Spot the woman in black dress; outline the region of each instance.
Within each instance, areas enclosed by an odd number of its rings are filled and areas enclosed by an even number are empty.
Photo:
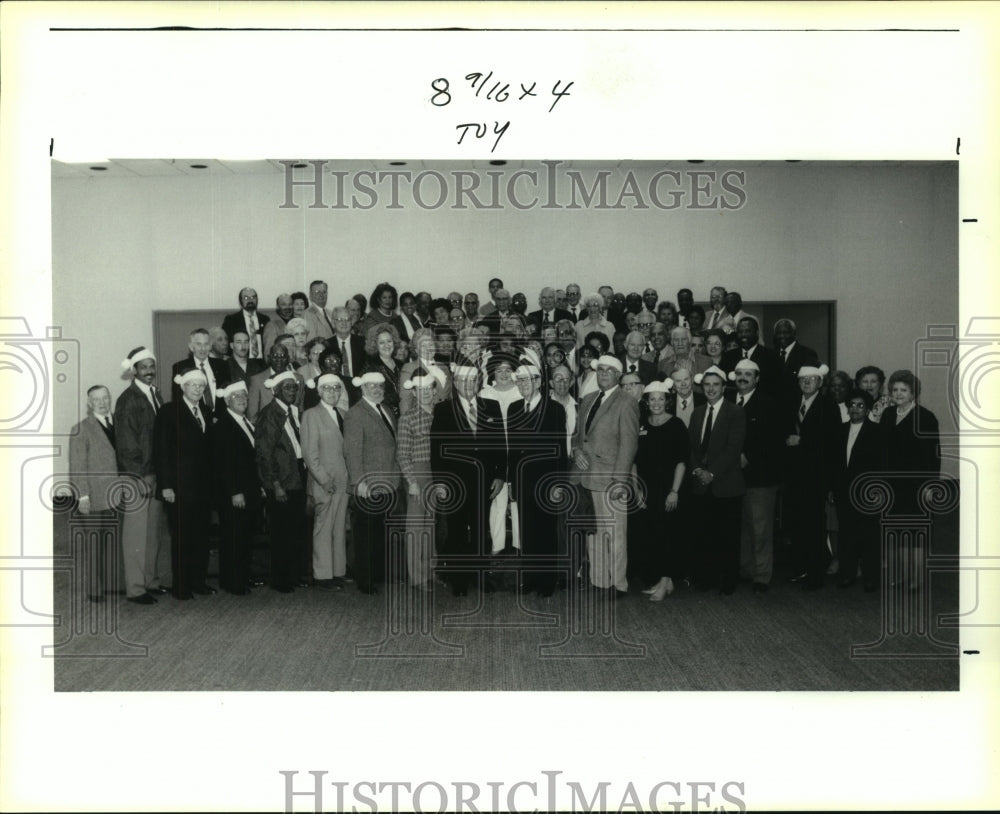
[[[926,516],[929,504],[929,493],[940,474],[939,437],[938,421],[932,412],[917,404],[920,391],[920,380],[909,370],[899,370],[892,373],[888,382],[890,405],[883,413],[879,425],[883,438],[885,460],[893,495],[892,515]],[[924,557],[926,553],[924,541],[913,536],[899,538],[899,547],[895,554],[901,555],[900,564],[910,576],[895,581],[908,581],[914,590],[922,585]]]
[[[635,464],[642,494],[642,502],[636,519],[642,525],[635,552],[639,559],[635,572],[647,585],[645,591],[652,601],[659,601],[673,592],[673,582],[670,575],[676,571],[674,559],[676,544],[671,538],[675,534],[674,513],[683,497],[681,493],[687,461],[690,455],[689,433],[682,420],[667,411],[668,399],[674,382],[669,380],[651,382],[643,391],[648,405],[648,414],[641,424]]]
[[[391,409],[395,418],[399,418],[399,373],[400,367],[395,358],[401,340],[395,327],[388,322],[373,325],[368,329],[365,347],[368,358],[362,374],[368,372],[379,372],[385,377],[385,395],[382,403],[384,407]]]

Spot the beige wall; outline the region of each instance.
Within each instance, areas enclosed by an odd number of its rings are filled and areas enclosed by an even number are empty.
[[[511,291],[524,290],[533,308],[541,285],[579,282],[586,292],[605,282],[626,291],[652,285],[672,300],[678,287],[690,286],[701,301],[716,282],[740,291],[747,300],[832,299],[837,301],[837,360],[848,371],[872,362],[887,370],[913,366],[913,342],[924,334],[926,324],[958,321],[957,165],[953,163],[900,163],[867,165],[722,162],[699,165],[648,162],[632,169],[641,190],[660,169],[745,172],[746,203],[739,209],[545,209],[456,210],[447,206],[429,212],[413,204],[404,182],[400,209],[388,209],[388,181],[378,187],[384,195],[374,209],[310,209],[311,192],[297,190],[298,209],[284,209],[283,175],[58,178],[53,180],[53,307],[55,324],[81,343],[81,381],[110,383],[114,395],[125,386],[117,365],[129,348],[152,340],[152,310],[233,306],[240,286],[254,284],[267,311],[279,291],[305,288],[314,277],[328,280],[333,303],[389,279],[399,290],[476,291],[485,299],[488,278],[500,275]],[[943,418],[947,408],[941,393],[926,392],[923,402]],[[625,164],[607,179],[612,204],[624,182]],[[330,177],[323,193],[327,205],[336,200]],[[561,178],[560,201],[569,202],[569,182]],[[438,187],[431,180],[423,189],[432,200]],[[579,169],[590,187],[595,169]],[[176,361],[185,350],[177,347],[164,362]],[[72,413],[57,404],[56,421]],[[363,166],[328,163],[326,170]],[[444,172],[468,167],[435,165]]]

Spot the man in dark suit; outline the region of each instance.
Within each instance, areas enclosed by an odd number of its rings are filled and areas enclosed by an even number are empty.
[[[738,362],[742,359],[751,360],[758,366],[758,381],[755,387],[775,400],[780,397],[781,375],[781,368],[777,355],[774,351],[759,344],[759,327],[754,317],[747,316],[740,319],[736,326],[736,336],[739,347],[724,352],[720,360],[720,367],[727,373],[734,371]]]
[[[469,560],[487,554],[483,549],[488,538],[487,523],[491,477],[486,474],[494,469],[490,463],[493,450],[487,448],[488,438],[484,436],[483,418],[485,407],[478,395],[481,388],[481,371],[473,366],[459,366],[454,370],[452,396],[435,406],[431,427],[431,466],[435,481],[452,498],[446,502],[447,510],[443,510],[445,534],[438,548],[439,558],[451,568],[444,575],[455,596],[465,596],[475,571],[455,569],[449,557]]]
[[[851,497],[851,487],[857,477],[866,473],[883,470],[885,466],[884,448],[878,425],[866,419],[875,399],[865,391],[854,389],[846,399],[849,421],[839,426],[836,445],[831,458],[831,474],[832,492],[837,511],[839,526],[839,567],[837,585],[841,588],[851,587],[855,583],[860,560],[864,590],[869,593],[878,590],[881,567],[879,516],[860,512]]]
[[[826,542],[826,500],[828,492],[831,457],[835,453],[841,420],[839,407],[831,398],[819,392],[824,377],[829,371],[825,364],[818,367],[804,366],[798,370],[799,399],[786,405],[783,432],[786,436],[785,475],[785,489],[783,505],[784,526],[793,544],[796,564],[792,582],[802,583],[806,591],[823,588],[825,574],[831,558]]]
[[[172,390],[173,401],[179,401],[183,396],[181,389],[176,383],[176,377],[192,369],[197,369],[201,371],[207,382],[202,398],[211,420],[225,410],[224,402],[217,396],[217,391],[228,384],[228,371],[225,360],[210,358],[211,342],[209,332],[203,328],[197,328],[189,334],[189,355],[172,366],[172,375],[175,381]]]
[[[773,329],[774,347],[778,355],[780,375],[777,393],[777,397],[782,407],[793,401],[798,402],[800,393],[797,376],[798,370],[804,366],[819,366],[818,354],[812,349],[797,343],[797,326],[792,320],[784,318],[776,322]]]
[[[265,364],[260,358],[250,358],[249,354],[250,344],[250,339],[244,329],[238,329],[231,335],[231,355],[226,361],[227,382],[231,383],[242,381],[248,388],[251,377],[265,369]]]
[[[213,494],[212,459],[212,419],[203,401],[207,381],[199,369],[194,368],[176,376],[174,382],[182,392],[181,398],[163,405],[157,414],[155,426],[155,460],[158,497],[165,503],[171,534],[171,554],[173,577],[173,595],[179,599],[192,599],[194,593],[205,595],[216,593],[205,583],[209,554],[208,536]]]
[[[553,325],[561,319],[572,319],[572,314],[568,311],[556,307],[556,299],[555,290],[549,286],[541,290],[539,297],[539,310],[531,312],[527,315],[528,321],[536,326],[535,334],[540,334],[543,326],[548,325]]]
[[[271,587],[278,592],[291,593],[297,585],[302,586],[305,575],[299,572],[309,546],[305,518],[305,468],[300,439],[300,417],[296,403],[300,383],[293,372],[286,370],[267,380],[266,387],[273,392],[273,398],[261,411],[256,420],[255,437],[257,470],[260,482],[265,491],[270,528],[271,568]]]
[[[247,334],[249,359],[263,360],[265,354],[263,343],[263,331],[269,320],[269,316],[257,313],[258,303],[258,294],[253,288],[245,287],[238,293],[239,311],[226,315],[221,326],[228,336],[231,345],[236,332],[243,332]]]
[[[723,398],[726,375],[718,367],[714,366],[695,377],[695,383],[703,386],[706,403],[694,410],[689,428],[692,456],[690,471],[693,483],[692,494],[700,556],[696,574],[696,588],[707,591],[720,584],[721,593],[728,595],[734,592],[738,583],[740,560],[740,522],[745,483],[740,465],[746,430],[746,419],[743,411]]]
[[[526,327],[526,319],[512,310],[510,293],[505,288],[499,288],[493,295],[495,306],[494,310],[480,319],[477,325],[487,328],[489,333],[488,342],[491,347],[495,347],[505,322],[509,319],[519,320],[522,327]]]
[[[349,490],[354,495],[355,509],[352,520],[353,541],[355,546],[355,575],[359,590],[367,594],[377,593],[376,584],[386,580],[386,557],[388,542],[386,530],[386,519],[402,511],[401,474],[396,454],[396,426],[393,411],[382,406],[385,390],[384,376],[377,372],[369,372],[356,379],[356,384],[361,390],[361,398],[348,412],[345,422],[344,448],[349,477]]]
[[[567,305],[566,309],[570,314],[569,318],[574,324],[582,318],[586,318],[586,309],[582,307],[580,303],[582,291],[579,285],[575,283],[570,283],[565,287]]]
[[[646,352],[646,338],[640,331],[632,331],[626,336],[625,345],[625,352],[620,358],[623,365],[623,376],[632,373],[638,375],[643,385],[649,384],[657,376],[657,364],[643,357]]]
[[[695,409],[705,403],[705,396],[701,393],[694,391],[694,373],[687,367],[676,367],[670,375],[674,383],[675,404],[674,414],[684,422],[686,426],[690,427],[692,417]]]
[[[75,584],[85,584],[89,600],[96,603],[104,601],[105,588],[115,591],[115,583],[122,581],[122,575],[116,575],[119,545],[117,502],[114,494],[119,481],[114,424],[111,414],[111,397],[108,388],[102,385],[95,385],[87,390],[88,415],[73,429],[69,444],[70,478],[75,490],[78,512],[94,521],[92,526],[88,525],[84,555],[86,581]],[[142,604],[152,604],[156,600],[143,592],[127,599]]]
[[[299,375],[290,370],[290,356],[287,346],[278,340],[272,347],[268,355],[269,368],[251,376],[248,386],[248,403],[247,416],[251,421],[256,423],[257,417],[261,411],[273,398],[273,391],[266,386],[266,382],[270,379],[285,371],[293,372],[299,384],[299,395],[296,401],[296,406],[301,408],[304,397],[304,383]]]
[[[526,594],[536,590],[541,597],[552,596],[557,580],[556,562],[557,548],[559,514],[553,492],[569,485],[557,481],[558,473],[564,473],[559,481],[566,481],[566,414],[561,404],[543,396],[541,391],[542,379],[540,370],[532,364],[521,364],[514,373],[522,398],[509,405],[507,418],[510,455],[511,499],[518,504],[519,535],[522,554],[526,566],[521,575],[522,592]]]
[[[154,596],[165,594],[172,583],[171,558],[165,555],[170,545],[166,518],[162,502],[153,498],[157,493],[157,482],[154,458],[154,423],[163,402],[156,385],[156,359],[151,351],[141,346],[132,350],[122,364],[123,369],[133,374],[133,381],[117,398],[114,418],[118,467],[123,476],[131,477],[143,500],[122,516],[122,536],[125,590],[128,597],[139,597],[147,593]],[[162,550],[164,563],[160,563]]]
[[[768,590],[773,571],[773,543],[776,497],[781,481],[781,458],[783,446],[780,423],[781,416],[775,401],[759,387],[760,373],[757,363],[750,359],[741,359],[728,377],[737,385],[734,401],[743,410],[746,421],[746,434],[741,459],[746,489],[742,504],[741,573],[752,578],[755,593],[763,593]]]
[[[573,458],[572,480],[590,492],[598,525],[598,535],[588,536],[588,554],[591,582],[595,587],[608,589],[611,597],[624,596],[627,591],[627,512],[623,504],[629,485],[632,467],[638,446],[639,418],[639,404],[618,385],[623,371],[621,360],[604,354],[593,363],[597,376],[598,390],[583,397],[578,415],[577,428],[572,444]]]
[[[213,465],[216,482],[216,504],[220,519],[219,580],[221,589],[236,595],[249,594],[250,566],[254,536],[259,525],[262,501],[262,493],[256,466],[254,426],[245,416],[248,401],[247,386],[239,379],[219,392],[227,408],[213,428]]]
[[[334,336],[327,342],[327,346],[337,351],[341,358],[342,379],[351,405],[355,404],[362,397],[359,388],[355,387],[352,382],[353,378],[360,376],[366,365],[365,341],[363,337],[353,334],[349,311],[342,307],[333,309],[333,322],[335,330]]]

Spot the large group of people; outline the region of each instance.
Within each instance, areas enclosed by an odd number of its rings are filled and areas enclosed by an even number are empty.
[[[259,311],[257,291],[245,287],[221,326],[191,330],[187,356],[172,364],[170,395],[156,388],[158,361],[148,346],[130,349],[121,366],[132,379],[113,406],[109,387],[95,384],[87,391],[88,414],[71,436],[70,464],[78,511],[116,532],[96,539],[120,540],[127,600],[149,606],[168,591],[180,601],[217,592],[208,582],[211,529],[218,518],[218,588],[239,596],[265,584],[284,594],[301,587],[374,593],[387,581],[404,581],[419,593],[448,588],[456,596],[497,590],[497,559],[516,563],[517,590],[549,597],[561,586],[591,590],[616,600],[636,586],[657,603],[682,586],[733,594],[742,579],[764,594],[773,578],[778,523],[794,564],[788,580],[812,591],[823,587],[836,556],[835,584],[879,590],[882,558],[879,518],[861,506],[853,487],[865,473],[882,473],[893,489],[896,510],[914,512],[939,469],[936,417],[917,403],[921,384],[909,370],[885,373],[869,363],[855,372],[829,371],[816,352],[798,342],[796,324],[782,317],[771,328],[772,345],[765,344],[759,319],[743,310],[741,294],[713,286],[704,308],[685,287],[671,303],[652,288],[623,295],[608,285],[584,296],[579,285],[540,289],[537,310],[494,278],[482,306],[478,294],[403,292],[385,282],[330,309],[327,282],[315,280],[307,292],[281,293],[272,315]],[[104,602],[108,551],[91,551],[87,588],[91,601]],[[252,569],[253,541],[265,529],[270,542],[266,574]],[[126,478],[139,498],[127,512],[115,503],[114,483]],[[158,554],[169,545],[169,565]]]

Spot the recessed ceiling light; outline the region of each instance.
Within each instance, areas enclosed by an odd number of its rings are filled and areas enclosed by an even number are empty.
[[[306,168],[307,164],[300,162],[292,165],[292,169],[293,168],[299,169]]]
[[[802,161],[800,160],[794,160],[788,159],[790,160],[785,160],[787,164],[788,163],[799,163]]]
[[[407,162],[403,161],[390,161],[389,164],[391,166],[405,166]]]
[[[697,164],[704,163],[704,160],[688,160],[687,164],[688,163]]]
[[[191,163],[190,168],[199,170],[208,168],[208,166],[204,164],[192,164]]]
[[[89,169],[93,171],[97,171],[99,172],[106,171],[108,167],[100,166],[90,166]]]
[[[488,164],[495,166],[503,166],[507,164],[507,160],[491,160]]]

